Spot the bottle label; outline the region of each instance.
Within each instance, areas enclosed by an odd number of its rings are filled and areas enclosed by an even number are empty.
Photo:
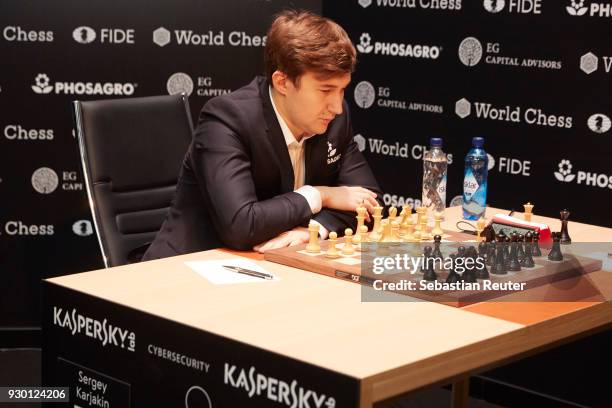
[[[479,185],[471,169],[467,169],[464,180],[464,193],[465,199],[469,201],[478,189]]]

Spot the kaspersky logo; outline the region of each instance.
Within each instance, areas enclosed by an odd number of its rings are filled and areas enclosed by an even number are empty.
[[[87,95],[131,95],[135,92],[136,83],[101,82],[56,82],[51,84],[49,76],[45,73],[39,73],[34,80],[35,83],[31,87],[36,94],[49,94],[53,92],[56,94]]]
[[[594,187],[612,189],[612,175],[602,174],[580,170],[573,174],[573,167],[570,160],[562,159],[558,165],[558,171],[553,172],[555,177],[558,181],[568,183],[573,181],[577,184],[582,184]]]

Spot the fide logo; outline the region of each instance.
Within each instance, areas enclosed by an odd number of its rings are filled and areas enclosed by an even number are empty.
[[[81,26],[73,30],[72,36],[75,41],[81,44],[88,44],[92,42],[96,39],[96,32],[90,27],[85,26]]]
[[[50,79],[47,75],[43,73],[39,73],[35,78],[35,84],[31,86],[33,91],[38,94],[48,94],[52,92],[53,86],[49,85]]]
[[[367,33],[362,33],[360,37],[360,42],[357,46],[358,51],[361,53],[367,54],[371,52],[373,50],[373,46],[371,44],[371,36]]]
[[[570,15],[575,16],[580,16],[585,15],[589,8],[584,6],[584,0],[571,0],[571,5],[566,7],[566,10]]]
[[[554,172],[555,178],[560,181],[565,182],[569,182],[573,181],[576,176],[575,174],[572,174],[572,165],[570,161],[566,159],[562,159],[558,165],[558,172]]]
[[[88,220],[79,220],[74,223],[72,227],[72,231],[78,236],[84,237],[89,236],[93,234],[93,230],[91,222]]]
[[[612,122],[610,118],[606,115],[599,113],[597,113],[590,116],[587,121],[587,125],[589,129],[596,133],[601,134],[608,132],[612,126]]]
[[[170,95],[184,93],[190,96],[193,91],[194,85],[193,81],[190,76],[182,72],[178,72],[171,75],[167,82],[167,90]]]
[[[159,27],[159,28],[153,31],[153,42],[159,46],[162,47],[170,43],[171,35],[170,31],[163,27]]]
[[[56,190],[59,184],[59,178],[57,174],[53,169],[46,167],[42,167],[36,170],[35,170],[31,178],[32,185],[35,190],[36,191],[41,194],[49,194]]]
[[[375,98],[375,90],[373,86],[370,82],[366,81],[360,81],[356,86],[354,92],[354,96],[356,104],[360,107],[366,109],[372,106],[374,102]]]
[[[471,104],[467,99],[463,98],[455,103],[455,112],[461,119],[465,118],[471,114]]]
[[[488,12],[493,13],[497,13],[505,8],[505,0],[484,0],[484,7]]]
[[[479,40],[473,37],[467,37],[460,43],[458,51],[459,58],[462,63],[467,66],[473,66],[477,65],[480,61],[483,53],[483,49],[482,45]]]
[[[365,151],[366,147],[366,139],[360,134],[356,134],[353,139],[357,145],[358,148],[360,152],[361,152]]]

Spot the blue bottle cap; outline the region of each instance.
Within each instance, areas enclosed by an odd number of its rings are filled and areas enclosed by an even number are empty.
[[[442,147],[443,143],[443,138],[433,137],[431,138],[430,139],[430,147]]]
[[[482,137],[473,137],[472,142],[473,147],[480,148],[482,148],[484,145],[484,138]]]

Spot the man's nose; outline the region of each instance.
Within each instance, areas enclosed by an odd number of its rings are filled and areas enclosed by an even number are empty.
[[[332,113],[336,115],[340,115],[343,111],[342,107],[343,101],[343,96],[341,95],[336,95],[330,100],[328,108]]]

